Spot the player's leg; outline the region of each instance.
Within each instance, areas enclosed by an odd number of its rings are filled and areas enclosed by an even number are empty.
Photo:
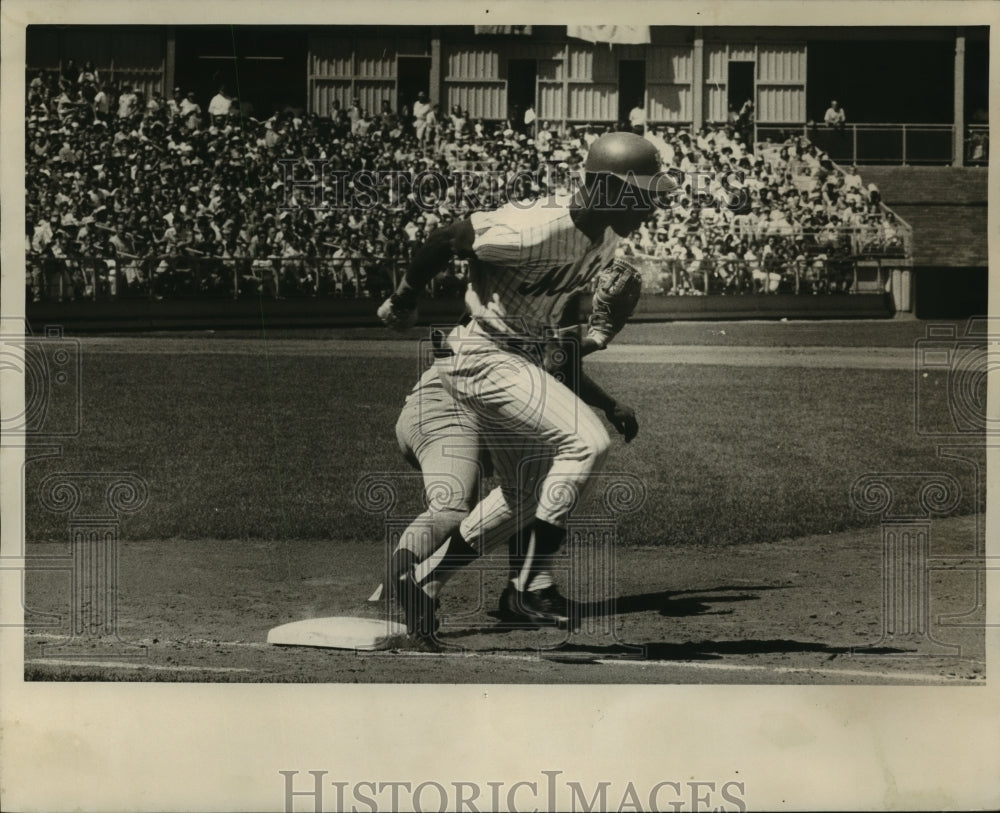
[[[527,436],[547,445],[553,452],[551,464],[538,489],[538,502],[532,527],[525,545],[525,561],[516,580],[517,591],[526,595],[525,608],[537,603],[540,617],[546,615],[542,605],[553,604],[552,620],[564,621],[565,600],[558,596],[551,575],[552,561],[564,540],[566,517],[584,494],[592,473],[601,468],[611,441],[599,419],[575,394],[529,360],[508,352],[497,351],[492,353],[474,353],[453,368],[442,368],[442,380],[459,404],[475,415],[484,432],[483,438],[495,456],[505,447],[516,447]],[[505,487],[517,490],[521,485],[508,479]]]
[[[409,403],[402,412],[396,428],[400,448],[407,460],[422,472],[427,508],[403,532],[390,560],[388,598],[403,611],[409,632],[426,638],[432,637],[436,627],[436,596],[447,574],[467,564],[479,554],[462,541],[457,528],[477,498],[481,467],[478,443],[475,434],[447,421],[424,420],[421,428],[420,408]],[[434,553],[435,569],[424,565]]]

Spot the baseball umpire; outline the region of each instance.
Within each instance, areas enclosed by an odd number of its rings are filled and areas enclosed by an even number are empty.
[[[597,274],[611,264],[619,238],[632,233],[677,186],[663,167],[653,144],[631,133],[611,133],[594,141],[585,160],[583,184],[566,200],[539,200],[532,206],[514,202],[491,212],[482,212],[431,234],[416,254],[397,290],[379,308],[378,315],[389,327],[402,328],[415,324],[419,292],[454,257],[469,258],[471,270],[465,301],[471,320],[453,329],[443,344],[444,357],[435,362],[442,384],[487,447],[501,485],[502,514],[522,520],[526,505],[534,505],[533,517],[510,603],[522,617],[541,623],[569,624],[568,605],[551,576],[552,559],[564,541],[566,517],[584,494],[591,477],[603,464],[611,440],[597,416],[570,390],[545,371],[542,361],[544,344],[556,333],[566,302],[591,284]],[[472,511],[480,528],[452,533],[444,560],[466,561],[478,554],[482,529],[492,521],[481,505]],[[404,610],[420,605],[413,593],[423,592],[409,572],[398,581]],[[532,467],[540,479],[533,482]]]

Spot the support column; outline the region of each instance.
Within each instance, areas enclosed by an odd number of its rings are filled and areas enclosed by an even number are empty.
[[[570,43],[567,35],[562,52],[562,93],[561,116],[561,132],[565,132],[568,118],[570,101],[569,86],[570,58]]]
[[[431,33],[430,48],[431,61],[429,79],[428,95],[431,102],[439,104],[442,117],[448,113],[443,96],[442,69],[441,26],[434,26]]]
[[[164,85],[163,92],[165,101],[173,98],[172,93],[173,89],[176,85],[176,30],[174,26],[169,26],[167,30],[164,71]]]
[[[965,114],[964,105],[965,81],[965,37],[959,28],[960,33],[956,36],[955,45],[954,84],[953,164],[957,167],[964,166],[964,151]]]
[[[693,67],[692,80],[692,106],[693,110],[692,133],[698,132],[703,125],[704,115],[704,36],[702,27],[696,27],[694,36],[692,58]]]

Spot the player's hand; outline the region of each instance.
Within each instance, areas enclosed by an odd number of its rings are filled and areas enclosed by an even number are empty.
[[[382,303],[377,312],[379,319],[389,328],[393,330],[402,331],[412,327],[416,324],[417,314],[416,304],[407,302],[398,294],[394,293]]]
[[[612,407],[607,410],[605,414],[609,421],[620,434],[622,434],[626,443],[630,442],[638,434],[639,428],[635,412],[632,408],[626,405],[615,403]]]

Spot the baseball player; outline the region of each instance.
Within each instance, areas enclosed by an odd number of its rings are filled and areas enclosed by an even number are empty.
[[[569,389],[544,370],[541,359],[543,345],[555,332],[568,299],[585,289],[613,259],[618,239],[634,231],[676,187],[653,145],[635,134],[622,132],[604,135],[592,144],[585,163],[583,184],[566,201],[540,200],[530,207],[514,202],[492,212],[480,212],[428,236],[394,294],[379,307],[378,316],[390,327],[403,328],[415,324],[418,293],[455,256],[470,259],[470,277],[466,295],[469,323],[455,327],[442,344],[443,357],[435,363],[442,384],[489,450],[501,487],[475,509],[451,537],[441,567],[444,571],[477,554],[484,532],[512,523],[511,531],[522,525],[526,506],[533,506],[533,517],[510,601],[519,614],[540,623],[569,624],[568,607],[551,576],[551,562],[564,540],[566,519],[605,457],[611,440],[597,416]],[[404,594],[420,590],[411,574],[398,582]],[[418,604],[402,594],[404,608]]]
[[[428,369],[408,395],[396,425],[397,440],[405,458],[423,474],[427,508],[402,534],[391,559],[389,586],[410,572],[426,597],[411,589],[418,605],[403,609],[411,634],[428,636],[431,630],[420,630],[417,620],[422,614],[419,604],[433,604],[442,586],[457,570],[473,558],[473,551],[466,551],[467,556],[448,560],[452,567],[442,567],[449,540],[473,506],[481,477],[491,472],[490,457],[475,432],[444,387],[434,366]],[[579,347],[580,357],[603,348],[617,335],[634,310],[641,293],[641,276],[629,263],[618,261],[600,276],[593,297],[593,308],[588,321],[588,330]],[[587,404],[602,409],[610,423],[630,442],[639,430],[633,409],[616,401],[587,376],[579,374],[579,395]],[[564,377],[564,384],[574,385],[568,370],[575,366],[569,350],[576,344],[575,337],[553,341],[546,352],[546,369]],[[510,523],[509,519],[484,530],[477,553],[487,554],[502,540]],[[501,597],[500,616],[508,621],[532,621],[520,615],[512,600],[514,586],[511,582]],[[518,543],[521,538],[517,533],[510,537],[512,572],[516,578],[519,559]],[[576,324],[563,330],[568,333],[577,332]],[[400,597],[390,588],[390,602]],[[373,595],[372,600],[381,599],[381,588]],[[496,493],[488,499],[498,500]]]

